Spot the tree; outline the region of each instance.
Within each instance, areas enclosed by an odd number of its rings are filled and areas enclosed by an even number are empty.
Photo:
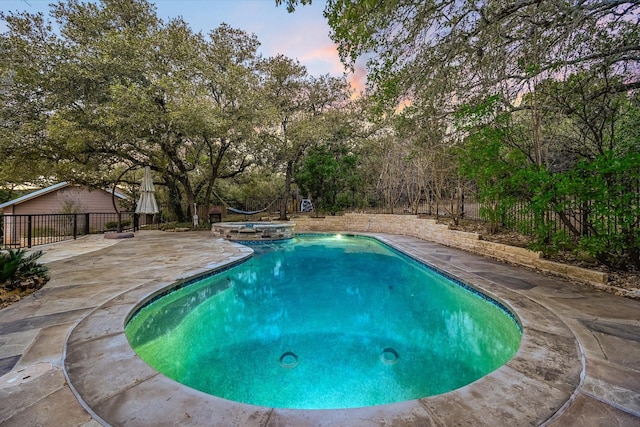
[[[50,81],[45,77],[50,75],[55,64],[48,61],[43,53],[57,50],[59,45],[51,33],[51,28],[42,15],[30,15],[26,14],[7,16],[0,12],[0,18],[7,22],[8,31],[0,35],[0,186],[9,187],[26,182],[47,184],[51,176],[51,164],[47,150],[42,148],[47,146],[46,126],[49,112],[53,109],[53,101],[47,96]]]
[[[329,0],[325,12],[343,62],[352,65],[360,55],[368,56],[369,85],[378,100],[378,111],[387,113],[398,105],[413,107],[399,113],[418,129],[439,121],[444,126],[440,141],[427,149],[435,171],[439,162],[453,154],[449,163],[460,162],[463,174],[477,185],[485,205],[485,212],[495,227],[507,223],[509,210],[518,209],[521,216],[534,218],[527,230],[535,235],[537,248],[550,252],[562,248],[583,248],[610,266],[623,267],[639,264],[637,236],[638,212],[637,134],[632,123],[637,122],[637,90],[640,86],[638,70],[640,58],[640,3],[635,1],[567,0],[556,2],[525,1],[445,2],[353,0]],[[385,188],[398,188],[401,182],[412,192],[414,183],[398,173],[397,168],[423,153],[401,143],[402,150],[388,150],[388,158],[395,161],[387,174],[392,180]],[[289,10],[306,2],[288,1]],[[417,141],[420,131],[404,135]],[[434,188],[441,180],[433,179]]]
[[[317,142],[311,146],[295,169],[295,181],[302,193],[310,195],[315,202],[317,210],[321,212],[328,211],[334,214],[339,210],[351,204],[354,200],[349,200],[349,195],[360,189],[361,180],[357,154],[355,153],[357,143],[355,139],[356,135],[357,125],[352,119],[347,109],[340,110],[330,110],[319,116],[314,116],[308,120],[305,130],[317,138]]]
[[[357,158],[344,148],[332,150],[326,146],[313,147],[305,158],[304,162],[296,173],[296,181],[303,193],[310,194],[316,202],[317,209],[321,212],[328,211],[334,214],[341,208],[338,198],[339,194],[350,188],[352,174],[356,166]]]
[[[297,62],[283,56],[279,55],[264,62],[262,66],[264,77],[263,88],[264,106],[272,120],[271,124],[262,129],[261,134],[266,146],[270,148],[270,162],[285,174],[284,196],[290,195],[294,165],[302,155],[307,146],[308,141],[298,141],[291,138],[291,123],[303,114],[306,108],[303,90],[304,81],[307,77],[306,68]],[[287,220],[287,198],[283,196],[280,208],[280,219]]]
[[[195,195],[191,174],[197,169],[202,146],[193,136],[194,128],[199,119],[201,102],[193,98],[195,91],[191,83],[196,75],[193,59],[198,57],[198,39],[182,20],[173,20],[165,25],[158,19],[152,6],[145,1],[130,2],[118,0],[109,0],[101,3],[100,7],[75,1],[57,4],[53,11],[60,25],[66,48],[58,66],[58,87],[52,94],[59,100],[48,130],[58,152],[84,166],[104,165],[84,168],[88,173],[83,176],[75,169],[57,171],[59,175],[68,174],[70,179],[77,181],[89,180],[108,175],[105,170],[149,166],[157,173],[168,190],[170,207],[182,220],[184,216],[180,200],[183,193],[188,206],[193,206]]]
[[[496,1],[480,2],[471,1],[430,3],[405,0],[390,2],[359,0],[330,0],[324,12],[332,29],[332,37],[338,44],[341,57],[345,63],[353,63],[359,55],[368,54],[370,77],[379,89],[416,96],[434,82],[454,79],[459,100],[465,102],[469,97],[508,82],[517,91],[537,77],[571,73],[597,65],[611,69],[611,75],[625,75],[630,78],[620,82],[619,91],[640,87],[640,81],[630,72],[637,64],[640,47],[638,25],[640,4],[633,2],[576,1],[546,2],[526,1],[513,3]]]
[[[83,3],[73,0],[53,5],[52,16],[58,21],[59,33],[53,32],[42,16],[24,14],[5,17],[11,30],[3,37],[2,68],[3,96],[2,117],[17,117],[14,121],[6,121],[2,147],[20,154],[22,161],[37,154],[45,160],[49,176],[98,187],[105,187],[124,171],[149,165],[158,178],[158,184],[166,187],[170,208],[181,221],[196,201],[208,203],[216,177],[232,176],[241,172],[254,161],[251,157],[255,141],[256,109],[252,95],[259,83],[256,68],[258,42],[255,38],[224,25],[210,33],[208,40],[200,34],[194,34],[184,21],[177,19],[164,23],[156,16],[154,6],[145,0],[105,0],[99,3]],[[15,146],[19,142],[32,149]]]
[[[420,99],[404,108],[393,116],[392,120],[398,144],[404,152],[404,183],[412,212],[417,214],[420,203],[426,200],[429,204],[428,212],[437,215],[447,213],[457,225],[463,213],[462,199],[467,183],[459,173],[459,160],[455,147],[455,142],[447,132],[450,122],[446,117],[438,114],[439,99]]]
[[[569,169],[582,159],[590,160],[609,151],[614,151],[620,154],[632,147],[623,147],[624,143],[616,136],[617,122],[623,119],[627,111],[628,100],[626,94],[617,93],[618,78],[599,77],[596,73],[582,72],[571,76],[563,81],[549,79],[538,85],[540,103],[549,113],[543,125],[553,133],[553,139],[562,141],[561,144],[549,142],[547,150],[550,154],[548,167],[555,170]]]
[[[475,181],[478,188],[479,199],[482,204],[480,214],[489,222],[489,231],[494,234],[507,222],[507,213],[516,206],[517,201],[526,197],[515,183],[514,175],[526,167],[530,149],[513,142],[514,127],[511,113],[502,111],[498,97],[489,97],[484,104],[463,107],[456,117],[456,125],[465,136],[463,143],[458,148],[458,159],[461,174]]]
[[[316,78],[308,76],[306,68],[295,61],[280,55],[264,61],[262,68],[264,74],[263,91],[263,101],[267,115],[272,123],[261,130],[263,140],[270,151],[270,162],[285,174],[284,196],[291,194],[291,187],[295,166],[307,149],[318,142],[318,136],[311,127],[314,119],[331,110],[337,108],[349,98],[350,93],[345,79],[323,76]],[[287,219],[287,197],[282,197],[280,219]]]
[[[312,0],[276,0],[276,5],[280,5],[284,3],[286,3],[287,7],[287,9],[290,13],[295,11],[297,4],[307,5],[312,3]]]
[[[604,96],[599,109],[587,101],[592,90],[598,92],[598,85],[589,85],[589,89],[576,98],[577,91],[570,88],[577,83],[571,79],[563,83],[553,82],[538,87],[547,91],[538,98],[554,113],[542,123],[554,129],[555,137],[544,141],[543,167],[537,165],[529,146],[522,144],[521,119],[516,113],[502,111],[497,100],[489,100],[482,106],[469,107],[461,112],[460,116],[466,135],[459,157],[463,173],[476,181],[484,207],[482,213],[495,230],[502,225],[514,225],[535,236],[534,249],[552,253],[558,250],[582,250],[609,266],[625,269],[640,266],[638,231],[640,223],[638,152],[638,140],[628,139],[627,126],[637,116],[632,101],[619,94],[610,99]],[[545,98],[552,94],[562,102],[556,104]],[[556,137],[571,142],[562,144],[554,143]],[[520,220],[514,221],[513,211]],[[511,217],[511,224],[506,224]]]
[[[376,187],[377,191],[381,194],[385,204],[393,214],[395,208],[400,201],[403,195],[406,166],[406,147],[398,143],[392,136],[378,140],[382,143],[381,157],[381,161]]]
[[[210,102],[205,122],[200,125],[200,134],[206,145],[206,155],[208,168],[204,201],[208,204],[211,199],[216,178],[225,179],[235,177],[257,162],[260,148],[258,144],[256,129],[265,122],[265,117],[261,113],[259,98],[255,96],[259,91],[258,63],[260,59],[257,53],[259,45],[257,38],[223,24],[210,33],[210,42],[204,48],[205,54],[201,65],[203,94]]]
[[[427,2],[404,0],[390,2],[363,0],[330,0],[324,10],[344,64],[352,65],[362,54],[368,58],[368,80],[382,108],[405,102],[438,102],[438,115],[453,114],[462,105],[482,104],[487,96],[498,95],[507,108],[514,110],[526,108],[530,116],[528,137],[533,160],[539,166],[543,165],[544,139],[542,120],[544,106],[540,105],[538,85],[551,78],[562,81],[582,72],[592,70],[600,78],[607,78],[617,83],[608,86],[607,92],[623,93],[640,87],[637,70],[640,50],[640,4],[634,1],[610,2],[600,0],[547,2],[527,1],[513,3],[497,1]],[[286,3],[290,12],[296,5],[307,3],[291,0]],[[520,101],[526,93],[530,101],[524,107]]]

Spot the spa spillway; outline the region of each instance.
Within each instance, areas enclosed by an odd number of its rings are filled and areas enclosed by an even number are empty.
[[[212,231],[213,235],[232,241],[249,242],[280,240],[284,240],[293,238],[295,234],[295,223],[291,222],[228,222],[226,223],[216,223],[212,225]]]

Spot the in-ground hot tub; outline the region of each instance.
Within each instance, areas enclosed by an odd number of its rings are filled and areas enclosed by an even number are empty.
[[[225,223],[216,223],[212,225],[212,233],[216,236],[232,241],[250,242],[255,241],[282,240],[293,238],[295,234],[295,223],[291,222],[227,222]]]

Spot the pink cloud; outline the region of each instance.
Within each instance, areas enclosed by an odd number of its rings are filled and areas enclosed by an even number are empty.
[[[400,113],[401,112],[406,108],[412,105],[413,100],[411,99],[405,99],[401,100],[395,110],[396,113]]]
[[[326,72],[338,74],[343,73],[345,69],[339,58],[337,48],[335,44],[331,44],[329,45],[324,45],[308,49],[298,58],[301,62],[306,63],[314,61],[320,61],[330,65],[330,69]]]
[[[367,79],[366,68],[360,63],[356,62],[354,67],[354,71],[348,74],[347,79],[349,83],[354,91],[352,95],[352,99],[358,98],[361,94],[365,92]]]

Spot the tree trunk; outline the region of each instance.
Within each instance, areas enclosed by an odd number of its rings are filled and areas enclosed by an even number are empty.
[[[190,183],[188,177],[184,176],[181,182],[184,188],[185,194],[187,201],[187,206],[186,213],[188,218],[185,218],[190,221],[194,215],[198,214],[197,213],[194,208],[195,202],[196,202],[196,198]]]
[[[287,161],[285,180],[285,185],[284,194],[280,202],[280,213],[279,220],[284,220],[282,221],[288,220],[287,213],[288,196],[291,194],[291,185],[293,173],[293,160]]]
[[[186,218],[185,214],[182,208],[182,197],[180,192],[177,186],[175,181],[171,179],[166,179],[167,187],[169,195],[169,210],[175,215],[178,222],[185,222]]]

